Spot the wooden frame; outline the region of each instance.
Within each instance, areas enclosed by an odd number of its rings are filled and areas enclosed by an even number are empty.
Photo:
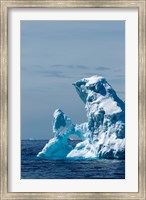
[[[1,199],[65,199],[117,199],[146,199],[146,190],[145,186],[146,178],[146,139],[146,82],[146,58],[145,53],[146,45],[145,41],[146,33],[146,0],[116,0],[112,1],[88,0],[59,0],[54,1],[48,0],[29,0],[1,0],[1,51],[1,61],[0,76],[1,80],[0,97],[0,110],[1,116],[0,120],[1,124],[1,138],[0,142],[1,146],[1,152],[0,156],[1,160]],[[8,37],[8,9],[13,7],[22,8],[29,8],[58,7],[65,8],[63,7],[82,8],[96,8],[94,7],[103,8],[138,8],[139,20],[139,84],[139,147],[139,191],[136,193],[11,193],[7,191],[8,185],[8,122]]]

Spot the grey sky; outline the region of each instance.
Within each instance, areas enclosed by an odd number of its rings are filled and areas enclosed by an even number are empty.
[[[40,139],[48,139],[53,136],[52,129],[52,116],[55,109],[60,108],[72,119],[73,123],[80,123],[87,120],[85,112],[84,105],[78,96],[72,84],[73,82],[85,77],[88,77],[96,74],[104,76],[116,91],[119,97],[124,100],[125,92],[125,21],[21,21],[21,133],[23,139],[31,138]]]

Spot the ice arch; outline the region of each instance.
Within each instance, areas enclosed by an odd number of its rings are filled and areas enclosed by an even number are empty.
[[[68,139],[69,139],[71,135],[75,135],[81,140],[85,139],[84,138],[81,131],[80,132],[79,126],[76,125],[76,126],[72,123],[71,119],[62,112],[61,109],[56,109],[53,115],[53,131],[55,135],[45,146],[42,150],[37,156],[40,157],[47,157],[51,159],[62,159],[66,158],[67,154],[69,154],[73,149],[73,147],[69,144]]]

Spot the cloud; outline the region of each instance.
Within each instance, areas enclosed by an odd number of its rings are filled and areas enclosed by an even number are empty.
[[[77,78],[81,75],[83,77],[89,77],[95,75],[103,76],[102,71],[110,70],[110,68],[109,67],[101,66],[94,68],[94,69],[88,66],[80,64],[75,64],[77,65],[71,64],[60,64],[56,63],[58,64],[53,64],[48,66],[46,65],[33,64],[33,65],[25,67],[25,69],[27,68],[28,73],[33,72],[35,76],[36,75],[47,77],[60,78]]]
[[[51,65],[48,67],[55,68],[62,68],[75,69],[82,69],[86,70],[90,68],[89,67],[84,65],[73,65],[71,64],[67,65],[57,64],[53,64],[55,65]]]
[[[90,68],[84,65],[77,65],[77,68],[84,69],[88,69]]]
[[[64,65],[60,64],[54,64],[49,66],[49,67],[53,68],[64,67]]]
[[[95,69],[100,71],[103,70],[110,70],[110,68],[108,68],[110,67],[100,66]]]
[[[84,75],[84,70],[88,70],[90,68],[84,65],[70,65],[54,64],[56,65],[51,65],[41,72],[42,74],[43,72],[44,76],[49,77],[66,78],[73,78],[77,77],[77,74],[79,73],[80,75],[79,71],[78,73],[77,70],[80,70],[81,73],[81,70],[83,71],[82,75],[83,73]],[[72,70],[74,70],[74,74],[73,72]]]
[[[22,69],[24,73],[25,71],[28,75],[33,73],[34,76],[39,76],[59,78],[75,78],[82,70],[82,74],[84,74],[84,70],[87,70],[88,68],[87,66],[83,65],[68,65],[56,64],[47,66],[45,65],[34,64],[30,66],[27,66],[21,67],[21,71]],[[79,70],[81,71],[78,71]]]
[[[41,72],[43,73],[42,74],[46,77],[60,78],[71,78],[71,76],[63,74],[63,72],[62,71],[58,71],[54,70],[55,71],[47,70],[49,71],[45,70]]]
[[[49,71],[44,70],[46,71],[42,71],[42,75],[43,73],[45,77],[65,77],[61,71],[53,71],[47,70]]]

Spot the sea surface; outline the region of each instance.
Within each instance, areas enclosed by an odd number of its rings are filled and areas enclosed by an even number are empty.
[[[21,140],[21,178],[24,179],[125,179],[125,160],[108,159],[92,160],[85,160],[87,161],[79,160],[74,161],[68,160],[58,160],[58,161],[41,158],[36,158],[37,154],[41,151],[44,146],[48,141],[46,140]],[[72,146],[76,145],[77,141],[69,141]]]

